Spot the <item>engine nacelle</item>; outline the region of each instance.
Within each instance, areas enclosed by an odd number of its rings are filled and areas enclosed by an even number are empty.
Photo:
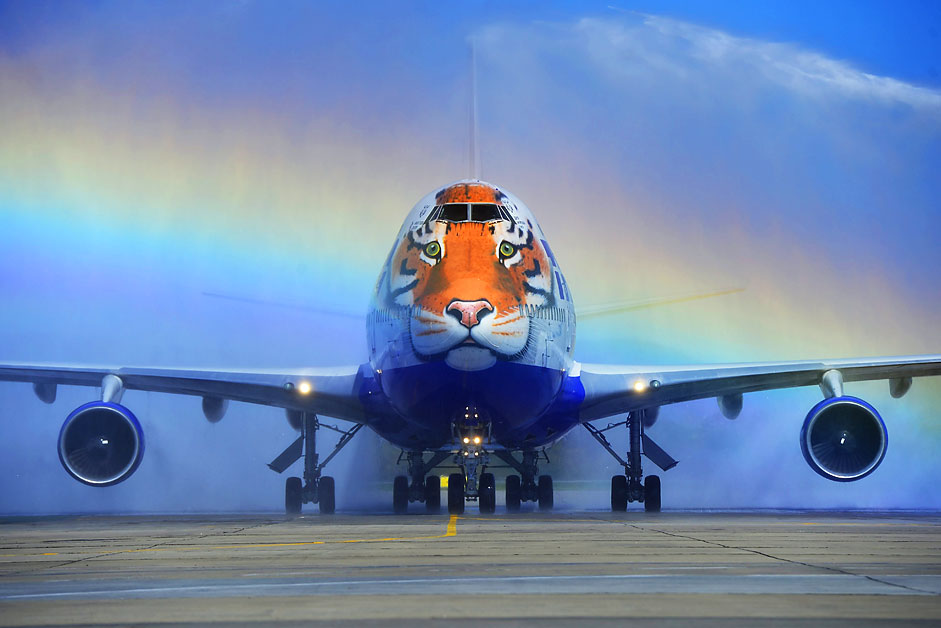
[[[137,468],[142,460],[144,449],[143,433],[139,422],[132,412],[124,406],[115,403],[96,401],[81,406],[69,414],[61,429],[58,441],[59,458],[64,468],[73,478],[87,485],[102,487],[117,484],[129,477]]]
[[[848,396],[840,396],[826,399],[812,408],[805,419],[800,435],[800,443],[804,458],[814,471],[827,479],[844,482],[858,480],[872,473],[882,461],[887,449],[887,430],[881,417],[873,407],[861,399]]]
[[[654,407],[645,409],[642,415],[642,421],[644,428],[649,428],[653,426],[656,422],[658,418],[660,409],[659,405]]]
[[[292,429],[299,432],[302,430],[303,424],[303,412],[297,410],[285,409],[286,417],[288,422]]]

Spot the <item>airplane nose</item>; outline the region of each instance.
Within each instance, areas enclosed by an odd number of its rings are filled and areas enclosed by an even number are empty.
[[[458,319],[463,325],[469,329],[479,324],[479,319],[482,312],[492,312],[494,308],[487,300],[467,301],[463,301],[455,300],[449,304],[446,310],[448,314]]]

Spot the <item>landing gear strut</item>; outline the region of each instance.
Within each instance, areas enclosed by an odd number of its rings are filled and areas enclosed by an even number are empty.
[[[394,479],[393,488],[393,509],[396,514],[403,514],[407,511],[409,502],[424,502],[428,513],[437,513],[440,509],[441,504],[440,487],[440,478],[436,475],[427,474],[452,454],[446,451],[436,451],[428,461],[424,461],[424,453],[420,451],[402,452],[407,461],[408,475],[399,475]],[[398,461],[401,462],[403,457],[401,454]]]
[[[285,484],[285,509],[288,514],[300,514],[303,503],[318,503],[321,514],[333,514],[335,510],[335,485],[334,478],[330,476],[322,476],[322,470],[350,441],[361,428],[360,423],[345,431],[335,426],[320,423],[318,417],[312,413],[301,413],[299,421],[301,428],[301,435],[273,461],[268,466],[274,471],[282,473],[303,455],[304,465],[303,479],[296,477],[288,477]],[[320,463],[316,448],[316,440],[317,430],[322,427],[339,432],[341,437],[333,451]]]
[[[645,455],[665,472],[678,463],[648,437],[643,433],[645,417],[645,413],[654,411],[640,410],[631,412],[625,421],[599,429],[587,423],[583,424],[591,434],[624,468],[625,474],[613,476],[611,482],[611,503],[612,511],[625,511],[629,502],[643,502],[646,512],[661,512],[661,485],[659,476],[649,475],[644,479],[641,462],[641,454]],[[604,435],[605,431],[627,424],[629,435],[628,461],[621,458]]]
[[[551,475],[538,475],[537,463],[541,457],[548,463],[548,458],[544,450],[523,450],[521,461],[517,460],[510,451],[500,450],[493,453],[501,460],[516,470],[520,475],[509,475],[506,479],[506,507],[509,512],[516,512],[520,510],[521,502],[528,501],[537,502],[539,509],[544,511],[551,510],[554,505],[553,485]]]
[[[496,504],[495,478],[493,474],[485,471],[490,460],[488,451],[483,448],[490,439],[490,424],[475,406],[467,405],[463,411],[463,420],[460,416],[452,424],[452,434],[457,447],[444,455],[454,455],[454,464],[460,468],[460,472],[450,474],[448,478],[448,510],[450,514],[463,514],[466,500],[477,500],[481,514],[494,513]]]

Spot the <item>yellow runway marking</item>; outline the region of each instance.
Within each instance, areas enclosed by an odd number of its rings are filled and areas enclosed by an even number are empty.
[[[175,546],[120,550],[102,555],[108,557],[120,554],[132,553],[205,550],[205,549],[220,550],[259,548],[287,547],[350,543],[366,543],[400,541],[427,540],[453,537],[457,536],[457,520],[463,518],[456,515],[451,515],[444,533],[439,535],[432,535],[409,537],[394,537],[370,539],[345,539],[330,541],[289,542],[281,543],[247,544],[236,544],[213,546],[191,546],[187,547]],[[0,555],[0,557],[11,557],[48,556],[59,555],[59,553],[44,553],[40,554],[16,554]],[[84,552],[75,552],[79,554]]]
[[[564,523],[576,523],[580,522],[591,523],[608,523],[622,525],[624,521],[599,519],[563,519],[541,518],[523,518],[515,516],[511,516],[503,517],[499,516],[483,517],[469,517],[465,516],[460,519],[479,521],[502,522],[512,521],[513,522],[526,522],[549,523],[553,522]]]

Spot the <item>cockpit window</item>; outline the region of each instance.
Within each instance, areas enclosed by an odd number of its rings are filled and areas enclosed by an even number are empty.
[[[443,206],[443,209],[438,219],[454,222],[463,222],[468,220],[468,205],[464,203],[458,204],[447,204]]]
[[[428,221],[469,222],[489,222],[510,219],[504,208],[495,204],[484,204],[450,203],[443,205],[435,206],[429,216]]]
[[[473,204],[471,207],[471,220],[475,222],[485,222],[501,220],[500,213],[496,204]]]

